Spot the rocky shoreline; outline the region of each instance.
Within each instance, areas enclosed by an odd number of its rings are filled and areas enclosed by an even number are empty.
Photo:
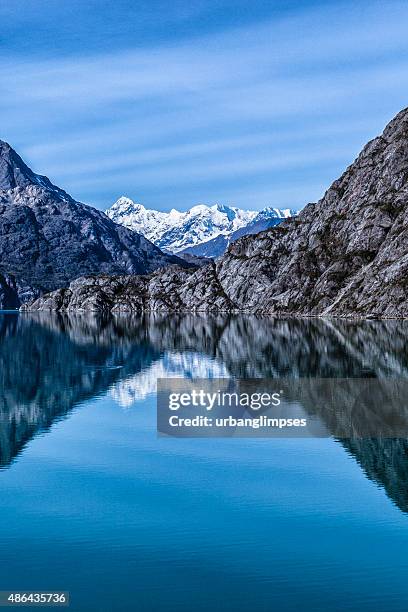
[[[177,268],[169,269],[159,271],[149,276],[101,276],[83,277],[75,280],[68,286],[38,297],[21,305],[19,311],[24,312],[91,313],[106,315],[163,313],[176,314],[225,314],[260,315],[289,318],[312,319],[320,318],[331,319],[368,320],[368,319],[401,320],[408,319],[408,315],[383,315],[367,312],[363,314],[346,312],[325,314],[317,313],[283,311],[278,313],[255,308],[251,310],[240,309],[230,302],[227,297],[221,293],[214,299],[215,291],[211,284],[216,284],[215,276],[198,274],[194,271]],[[198,292],[202,288],[200,303],[196,303],[196,287]],[[171,286],[171,292],[166,294],[166,289]]]

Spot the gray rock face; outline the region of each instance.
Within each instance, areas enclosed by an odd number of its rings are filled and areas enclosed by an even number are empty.
[[[274,228],[253,236],[246,236],[230,245],[227,253],[215,263],[194,272],[179,271],[156,273],[148,279],[110,279],[111,289],[100,289],[98,280],[89,278],[70,286],[69,292],[30,304],[33,309],[49,309],[52,300],[57,309],[119,310],[124,309],[258,312],[271,314],[394,317],[408,317],[408,109],[404,109],[390,122],[381,136],[368,143],[355,161],[328,190],[319,202],[309,205],[295,218],[291,218]],[[76,297],[84,293],[98,295],[98,299],[85,302]]]
[[[367,144],[357,159],[329,189],[319,203],[308,205],[299,216],[286,222],[274,229],[234,243],[220,263],[217,272],[221,285],[228,285],[228,296],[238,308],[275,313],[289,313],[307,315],[337,315],[393,317],[408,316],[408,303],[405,282],[408,259],[408,110],[403,110],[386,128],[383,135]]]
[[[75,278],[88,274],[136,274],[150,272],[160,267],[172,264],[189,265],[175,257],[164,253],[141,235],[117,225],[101,212],[74,200],[63,190],[55,186],[45,177],[33,173],[18,155],[7,143],[0,141],[0,306],[5,307],[15,307],[24,300],[44,291],[66,285]]]

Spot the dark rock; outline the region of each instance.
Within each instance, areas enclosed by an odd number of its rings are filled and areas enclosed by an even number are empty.
[[[408,316],[408,304],[405,279],[408,262],[408,110],[403,110],[387,127],[382,136],[369,143],[356,160],[330,188],[319,203],[307,206],[299,216],[284,223],[276,228],[252,237],[246,237],[234,243],[217,267],[219,281],[227,290],[228,296],[237,308],[275,313],[286,313],[306,315],[320,315],[402,317]]]
[[[213,258],[209,256],[199,256],[182,251],[177,253],[177,256],[184,261],[197,267],[202,267],[212,262]]]
[[[45,290],[40,287],[32,287],[23,279],[18,279],[12,275],[6,274],[0,274],[0,310],[11,309],[17,309],[22,302],[26,302],[34,300]]]

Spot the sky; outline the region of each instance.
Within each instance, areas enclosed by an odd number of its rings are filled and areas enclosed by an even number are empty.
[[[319,1],[266,0],[75,0],[7,0],[0,5],[0,137],[11,144],[35,172],[44,174],[78,200],[105,209],[123,194],[156,210],[186,209],[199,203],[235,205],[249,210],[268,206],[299,208],[320,198],[328,187],[355,158],[364,144],[382,131],[386,123],[408,103],[408,2],[367,0]]]

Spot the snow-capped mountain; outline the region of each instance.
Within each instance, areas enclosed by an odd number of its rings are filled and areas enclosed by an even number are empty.
[[[262,211],[247,211],[234,207],[216,204],[212,206],[198,205],[184,212],[173,209],[169,212],[164,212],[148,209],[126,197],[121,197],[105,213],[115,222],[144,235],[148,239],[163,250],[174,253],[185,252],[195,255],[201,255],[200,246],[206,244],[205,257],[217,257],[224,251],[232,236],[244,235],[248,233],[252,233],[251,228],[255,227],[257,223],[263,222],[264,226],[260,227],[259,231],[277,223],[297,213],[289,209],[266,208]],[[211,241],[218,241],[212,247]],[[268,219],[273,222],[268,224]]]
[[[184,249],[181,254],[186,255],[192,255],[196,257],[214,258],[219,257],[225,252],[230,243],[245,235],[258,233],[278,224],[289,217],[297,215],[297,211],[290,209],[279,209],[268,207],[257,213],[249,223],[229,234],[220,234],[214,238],[188,248]]]

